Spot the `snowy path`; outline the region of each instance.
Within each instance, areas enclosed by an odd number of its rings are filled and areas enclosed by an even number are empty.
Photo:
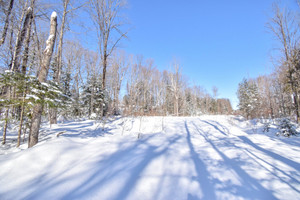
[[[161,118],[146,118],[140,128],[138,119],[133,120],[130,129],[122,135],[122,127],[119,122],[108,123],[105,135],[99,136],[95,127],[90,121],[86,121],[61,125],[51,130],[56,133],[63,130],[68,131],[58,138],[54,137],[45,141],[31,149],[0,156],[0,199],[108,199],[112,200],[127,199],[221,199],[300,199],[300,143],[299,138],[290,140],[266,134],[250,133],[238,120],[231,122],[227,116],[208,116],[199,118],[165,118],[163,122]],[[143,134],[138,141],[136,136],[140,129]]]

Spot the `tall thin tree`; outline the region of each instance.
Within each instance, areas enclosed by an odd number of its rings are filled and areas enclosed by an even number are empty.
[[[124,18],[121,17],[121,12],[126,4],[125,0],[90,0],[91,16],[93,20],[97,30],[98,41],[99,47],[102,63],[103,70],[102,75],[102,88],[105,89],[106,78],[106,74],[108,63],[108,59],[112,53],[116,48],[118,44],[122,38],[127,37],[127,32],[123,32],[121,29],[121,26],[124,25]]]
[[[3,43],[4,44],[8,28],[9,24],[9,20],[11,12],[13,8],[14,2],[14,0],[10,0],[7,11],[6,10],[5,24],[3,29],[2,36],[0,40],[0,47]]]
[[[51,16],[50,27],[50,34],[46,42],[46,47],[44,51],[43,52],[43,56],[41,69],[38,78],[39,82],[42,83],[46,81],[49,69],[51,59],[53,52],[57,31],[57,16],[56,12],[53,12]],[[38,143],[39,129],[40,127],[41,117],[43,109],[43,104],[39,103],[33,107],[31,126],[30,129],[29,141],[28,142],[28,147],[31,147]]]
[[[62,21],[60,29],[59,42],[57,51],[56,62],[56,71],[53,78],[55,82],[59,83],[60,81],[61,72],[62,64],[62,53],[63,39],[65,31],[66,18],[68,13],[68,9],[67,11],[70,1],[71,0],[62,0],[64,9],[63,12]],[[56,124],[57,122],[57,110],[56,108],[52,108],[49,110],[50,116],[50,124]]]

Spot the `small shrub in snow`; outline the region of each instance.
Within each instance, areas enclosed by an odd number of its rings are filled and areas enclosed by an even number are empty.
[[[92,113],[90,116],[90,119],[97,119],[97,114],[96,113]]]
[[[66,119],[63,115],[59,115],[61,116],[58,116],[57,121],[61,123],[64,123],[62,122],[66,121]]]
[[[275,134],[278,136],[278,135],[282,135],[286,137],[290,137],[289,136],[298,134],[296,130],[296,128],[294,124],[288,119],[287,118],[283,118],[281,119],[280,120],[278,126],[279,131]]]
[[[266,123],[262,123],[264,124],[263,127],[263,132],[269,132],[269,131],[271,127],[271,122],[269,121],[264,122]]]

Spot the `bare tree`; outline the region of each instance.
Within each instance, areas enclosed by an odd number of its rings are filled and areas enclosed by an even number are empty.
[[[53,79],[56,83],[60,84],[61,80],[62,64],[62,53],[63,49],[64,35],[65,35],[67,22],[69,21],[67,17],[70,14],[72,14],[72,12],[84,6],[85,4],[86,3],[81,3],[77,6],[72,7],[72,4],[76,3],[74,2],[76,1],[71,2],[71,0],[62,0],[63,6],[63,12],[62,19],[59,36],[59,41],[57,49],[57,53],[55,63],[56,61],[56,67]],[[50,124],[56,124],[57,122],[57,108],[50,108],[49,110],[50,118]]]
[[[33,12],[33,7],[28,7],[27,10],[23,9],[22,14],[20,21],[18,33],[12,59],[11,63],[11,70],[15,70],[19,67],[18,59],[25,36],[26,38],[26,33],[30,32],[30,25],[32,20]],[[8,125],[8,119],[7,121],[9,114],[9,107],[6,108],[5,117],[5,122],[3,130],[3,143],[5,143],[6,133]],[[7,89],[8,100],[9,99],[15,98],[15,94],[16,88],[14,87],[9,86]],[[27,2],[26,2],[24,7],[22,8],[26,8],[27,4]],[[25,18],[22,27],[22,22],[25,15]],[[34,4],[34,0],[33,0],[31,6],[35,5]],[[15,107],[13,105],[12,110],[13,111]],[[3,41],[4,42],[5,37],[4,35]],[[5,30],[8,27],[4,27]],[[14,2],[9,2],[12,3]],[[6,23],[5,26],[7,25]]]
[[[17,38],[14,54],[12,63],[11,70],[15,71],[19,71],[19,57],[25,36],[29,27],[30,26],[33,13],[33,9],[30,7],[29,7],[26,12],[25,19],[24,18],[23,26],[18,35]]]
[[[31,3],[32,12],[29,19],[27,30],[25,38],[25,43],[23,55],[22,64],[22,74],[26,74],[28,60],[29,52],[29,46],[31,38],[31,30],[34,12],[33,12],[35,1],[36,0],[32,0]],[[26,89],[23,91],[22,98],[20,118],[19,128],[18,132],[17,147],[20,145],[21,140],[21,136],[23,124],[24,119],[25,105],[25,100],[27,91]]]
[[[126,37],[127,32],[123,32],[121,29],[121,26],[124,25],[124,20],[121,16],[121,12],[126,4],[125,0],[90,0],[91,14],[93,20],[97,30],[97,32],[99,47],[102,63],[103,70],[102,75],[102,88],[105,89],[106,79],[106,74],[108,63],[108,59],[112,53],[116,48],[118,44],[122,38]]]
[[[271,19],[268,25],[269,28],[276,37],[279,42],[281,46],[281,50],[283,54],[281,61],[281,66],[285,67],[283,71],[286,77],[286,82],[290,89],[293,99],[294,111],[296,115],[298,124],[300,122],[299,100],[298,96],[297,81],[295,78],[295,71],[296,73],[295,64],[295,58],[299,52],[295,50],[298,49],[299,41],[299,27],[295,24],[295,20],[293,15],[286,9],[281,9],[278,4],[274,4],[274,15]]]
[[[115,114],[119,114],[119,96],[123,80],[127,71],[129,64],[127,61],[127,57],[125,57],[125,53],[123,52],[119,52],[114,54],[112,62],[112,65],[108,73],[109,75],[108,80],[108,85],[107,90],[109,87],[110,91],[110,95],[112,98],[112,113]]]
[[[23,55],[22,62],[22,68],[21,70],[23,74],[26,74],[27,67],[29,54],[29,48],[31,40],[32,30],[32,25],[34,18],[34,14],[35,0],[32,0],[31,3],[32,12],[29,19],[27,30],[25,38],[25,42]]]
[[[68,10],[67,11],[70,0],[62,0],[63,4],[63,9],[64,7],[63,13],[61,26],[60,31],[59,43],[58,45],[56,61],[56,71],[53,78],[58,84],[60,81],[61,70],[62,64],[62,54],[63,38],[65,30],[66,18],[69,11]],[[57,122],[57,110],[56,108],[52,108],[49,110],[50,116],[50,124],[56,124]]]
[[[132,62],[129,73],[128,72],[127,83],[126,90],[127,88],[127,94],[124,98],[126,109],[125,107],[125,112],[127,112],[127,114],[133,115],[134,112],[137,111],[137,105],[138,93],[139,93],[137,89],[139,73],[139,65],[136,63]]]
[[[14,4],[14,0],[10,0],[7,11],[6,10],[5,24],[3,29],[2,36],[0,40],[0,47],[5,41],[5,40],[9,24],[9,20],[12,9]]]
[[[181,92],[182,80],[182,76],[180,70],[179,65],[176,61],[173,63],[174,71],[174,72],[170,74],[172,76],[170,77],[171,83],[170,88],[173,94],[174,100],[174,114],[177,116],[179,116],[179,103]]]
[[[215,114],[217,114],[218,111],[217,98],[219,94],[218,93],[218,88],[215,86],[213,86],[212,89],[213,96],[211,97],[213,97],[212,102],[212,112]]]
[[[39,82],[42,83],[46,81],[49,69],[51,58],[53,53],[54,45],[56,37],[57,29],[57,16],[56,12],[53,12],[51,16],[50,27],[50,34],[47,41],[46,42],[46,47],[43,53],[43,58],[42,63],[41,70],[38,77]],[[31,147],[38,143],[39,129],[40,127],[41,117],[43,109],[43,105],[41,103],[37,103],[33,108],[31,125],[30,130],[29,140],[28,143],[28,147]]]
[[[293,25],[294,21],[293,17],[290,12],[289,12],[285,9],[281,9],[278,4],[274,4],[273,7],[274,16],[270,19],[270,21],[267,25],[268,27],[275,36],[282,46],[281,51],[284,55],[284,61],[290,61],[290,59],[292,52],[294,48],[297,44],[296,37],[297,29],[293,30],[296,26]]]

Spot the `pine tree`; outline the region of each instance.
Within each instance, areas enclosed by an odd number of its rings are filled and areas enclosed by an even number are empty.
[[[105,97],[106,96],[104,91],[102,88],[102,84],[101,79],[97,78],[94,74],[91,78],[89,78],[85,86],[83,86],[83,92],[81,93],[81,97],[83,105],[83,106],[87,108],[87,113],[90,118],[97,118],[97,116],[102,116],[102,109],[100,108],[104,108],[104,113],[107,109],[107,101]]]
[[[239,108],[246,117],[248,119],[251,117],[255,117],[257,113],[254,112],[257,111],[259,106],[259,97],[258,88],[255,82],[250,82],[250,81],[246,79],[242,79],[244,80],[239,84],[238,92],[237,92],[239,100]]]
[[[292,135],[296,135],[299,133],[296,130],[296,128],[294,124],[287,118],[283,118],[279,120],[278,129],[280,130],[276,133],[277,137],[278,135],[282,135],[286,137],[290,137]]]
[[[61,106],[62,93],[59,87],[54,82],[44,83],[40,83],[36,77],[28,75],[18,72],[11,71],[7,71],[0,75],[0,89],[1,87],[0,101],[1,107],[8,109],[13,108],[15,114],[10,116],[9,115],[5,116],[3,120],[5,121],[3,135],[3,144],[5,143],[6,135],[6,130],[8,126],[10,119],[14,118],[20,121],[19,125],[17,145],[19,147],[21,138],[21,133],[23,126],[23,122],[29,120],[31,115],[31,111],[32,107],[38,104],[46,105],[46,104],[50,107],[57,107]],[[10,88],[14,88],[14,96],[6,94],[11,92]]]

